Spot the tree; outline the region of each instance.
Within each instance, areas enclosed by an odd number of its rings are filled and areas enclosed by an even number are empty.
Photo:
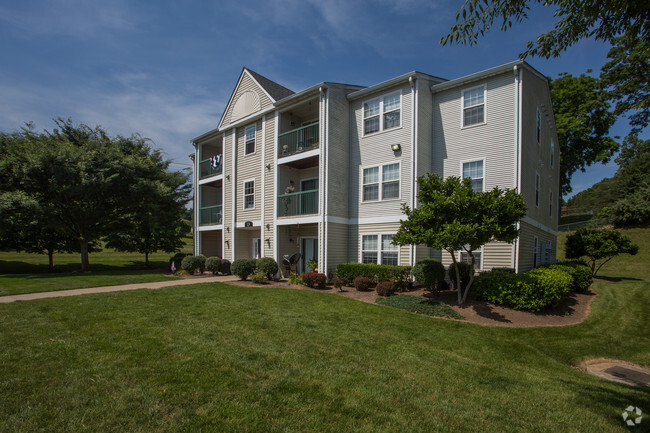
[[[142,190],[137,188],[145,176],[151,173],[151,166],[161,169],[162,165],[156,163],[155,153],[150,148],[149,141],[137,135],[111,137],[99,126],[92,128],[84,124],[74,125],[71,120],[59,118],[55,120],[57,128],[50,132],[35,133],[31,124],[18,133],[0,135],[0,184],[9,191],[21,191],[43,209],[47,209],[49,218],[56,221],[64,231],[78,240],[82,271],[90,271],[88,254],[93,242],[108,234],[114,223],[125,215],[137,214],[137,203],[143,199]]]
[[[608,135],[610,129],[616,121],[616,116],[610,111],[611,107],[607,100],[607,93],[601,88],[598,79],[582,74],[578,78],[565,73],[555,80],[549,79],[549,83],[553,108],[561,155],[560,164],[561,182],[561,194],[566,194],[572,191],[570,183],[572,175],[578,170],[585,171],[586,167],[596,163],[607,163],[619,147],[618,143]]]
[[[512,190],[495,188],[487,192],[474,192],[470,178],[461,179],[457,177],[450,177],[444,180],[434,173],[418,177],[418,207],[413,209],[404,204],[402,209],[408,220],[401,221],[399,230],[392,240],[397,245],[422,244],[449,252],[454,264],[458,263],[457,253],[461,251],[468,252],[473,270],[475,260],[473,252],[490,241],[495,240],[511,243],[518,237],[517,224],[527,211],[523,196]],[[473,273],[466,287],[462,288],[457,266],[455,266],[457,275],[458,302],[460,306],[466,299],[474,279]]]
[[[631,134],[636,135],[649,125],[650,114],[650,64],[648,60],[650,56],[650,39],[626,34],[614,40],[613,45],[607,56],[609,60],[601,69],[600,79],[603,87],[608,90],[608,96],[615,104],[614,114],[619,115],[628,115],[629,122],[632,127]]]
[[[557,57],[568,48],[584,38],[592,38],[615,44],[618,36],[625,35],[631,38],[639,37],[647,41],[650,33],[650,8],[646,1],[632,0],[582,0],[576,1],[554,0],[466,0],[456,16],[456,24],[452,25],[450,33],[439,40],[442,45],[455,42],[462,44],[473,45],[495,25],[500,22],[499,29],[504,32],[515,23],[520,23],[528,18],[531,4],[535,4],[555,9],[556,22],[553,29],[538,36],[535,41],[526,42],[526,50],[520,55],[523,59],[528,56]]]
[[[606,229],[596,229],[582,228],[573,234],[568,236],[565,243],[565,254],[568,259],[577,259],[585,256],[589,258],[589,265],[592,272],[594,278],[602,266],[616,256],[620,254],[628,254],[635,255],[638,251],[638,246],[632,243],[631,239],[614,230]],[[597,266],[597,260],[606,259],[599,263]]]

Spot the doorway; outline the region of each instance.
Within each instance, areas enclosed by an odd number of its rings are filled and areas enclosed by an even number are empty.
[[[318,260],[318,237],[302,237],[302,253],[303,257],[302,262],[302,272],[310,272],[315,270],[307,267],[306,263],[311,260]]]

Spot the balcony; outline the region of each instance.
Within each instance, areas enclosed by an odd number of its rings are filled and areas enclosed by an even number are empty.
[[[319,123],[317,122],[312,124],[287,132],[278,135],[278,157],[280,158],[319,148]]]
[[[297,192],[278,196],[278,217],[287,217],[309,215],[318,215],[318,190],[308,190],[310,191]]]
[[[208,225],[213,225],[222,224],[222,205],[214,205],[216,206],[201,207],[199,210],[199,226]]]
[[[223,157],[215,169],[212,163],[212,158],[209,158],[199,162],[199,179],[201,179],[212,176],[222,174],[223,170]]]

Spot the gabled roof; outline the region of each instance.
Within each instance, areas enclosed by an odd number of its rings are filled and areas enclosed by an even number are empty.
[[[266,92],[270,95],[274,102],[284,98],[291,95],[295,93],[291,90],[255,72],[250,69],[245,67],[244,69],[248,71],[251,75]]]

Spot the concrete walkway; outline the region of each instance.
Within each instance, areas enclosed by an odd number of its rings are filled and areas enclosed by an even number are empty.
[[[149,289],[153,290],[165,287],[205,283],[218,282],[235,281],[240,279],[232,274],[228,276],[208,276],[194,277],[164,281],[145,283],[141,283],[113,286],[108,286],[47,292],[13,295],[0,297],[0,304],[18,301],[25,301],[48,298],[74,296],[88,294],[93,294],[132,290],[143,289]]]

